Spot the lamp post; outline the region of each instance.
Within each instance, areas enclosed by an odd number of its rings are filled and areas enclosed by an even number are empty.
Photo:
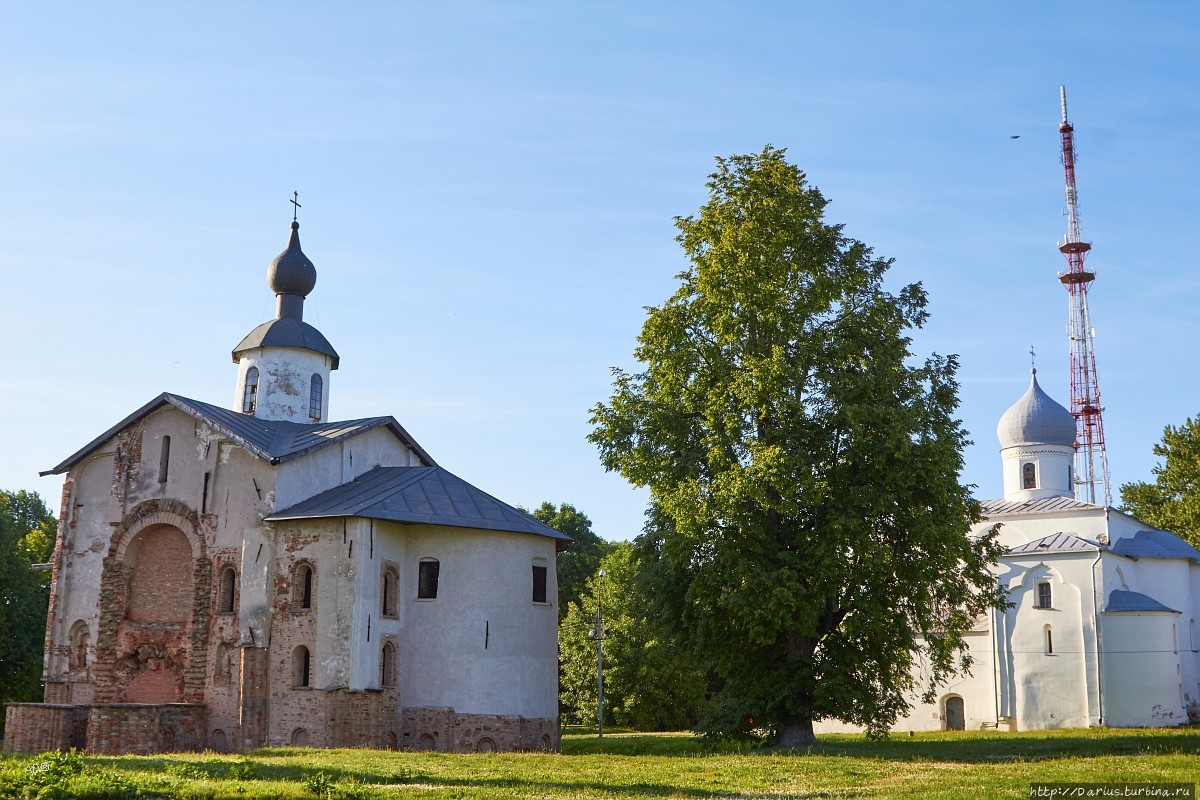
[[[606,575],[606,571],[602,569],[598,573],[597,598],[597,621],[595,633],[597,644],[597,675],[598,697],[597,706],[598,728],[598,738],[602,738],[603,734],[603,653],[602,644],[604,637],[604,628],[602,614],[602,591],[603,579]]]

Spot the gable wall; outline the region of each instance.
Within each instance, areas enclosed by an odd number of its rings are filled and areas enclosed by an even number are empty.
[[[421,464],[418,457],[385,428],[381,427],[279,465],[277,489],[274,510],[283,510],[321,492],[348,482],[378,466],[417,466]]]

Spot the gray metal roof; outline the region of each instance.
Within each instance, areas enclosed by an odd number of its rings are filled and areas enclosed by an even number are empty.
[[[1117,540],[1112,547],[1112,551],[1117,554],[1134,558],[1148,557],[1155,558],[1185,558],[1200,564],[1200,551],[1176,535],[1160,530],[1141,530],[1131,537],[1123,537]]]
[[[311,424],[267,420],[168,393],[163,393],[118,423],[55,467],[39,474],[43,476],[65,472],[127,426],[163,407],[169,405],[204,423],[260,458],[274,464],[289,461],[339,441],[345,440],[379,427],[385,427],[420,457],[425,465],[436,466],[435,462],[393,417],[385,416],[346,421]]]
[[[1025,394],[1002,415],[997,426],[997,434],[1002,449],[1023,444],[1054,444],[1070,446],[1074,444],[1076,433],[1076,423],[1072,413],[1047,395],[1039,386],[1036,377],[1036,370],[1033,370],[1030,385]]]
[[[570,537],[489,495],[440,467],[378,467],[348,483],[334,488],[266,517],[268,521],[352,516],[400,522],[527,533],[550,537],[564,543],[571,541]]]
[[[1142,593],[1124,590],[1115,590],[1110,593],[1108,604],[1104,611],[1109,612],[1136,611],[1153,611],[1160,612],[1181,613]]]
[[[1067,511],[1102,510],[1103,506],[1088,503],[1076,500],[1071,497],[1052,497],[1037,500],[1019,501],[1009,501],[1001,499],[987,500],[981,502],[982,515],[986,518],[992,518],[1000,516],[1048,513]]]
[[[246,336],[232,351],[232,360],[237,363],[241,354],[249,350],[262,347],[280,347],[306,349],[331,357],[333,370],[339,369],[340,358],[329,342],[316,328],[301,320],[293,317],[285,317],[270,320],[259,325]]]
[[[1098,544],[1081,538],[1074,535],[1060,532],[1027,543],[1019,547],[1011,549],[1006,555],[1015,556],[1024,556],[1046,554],[1084,552],[1094,552],[1101,549]]]

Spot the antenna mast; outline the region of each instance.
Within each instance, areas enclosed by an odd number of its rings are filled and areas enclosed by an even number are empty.
[[[1071,411],[1076,421],[1075,462],[1073,481],[1077,500],[1097,504],[1111,505],[1112,499],[1093,342],[1094,331],[1091,325],[1087,299],[1089,287],[1096,276],[1083,265],[1092,245],[1082,240],[1079,218],[1075,174],[1075,152],[1073,138],[1073,127],[1068,120],[1065,86],[1060,86],[1062,121],[1059,127],[1062,145],[1062,161],[1065,171],[1068,231],[1064,240],[1058,247],[1067,259],[1067,270],[1058,276],[1069,293],[1069,317],[1067,329],[1070,349],[1070,377]]]

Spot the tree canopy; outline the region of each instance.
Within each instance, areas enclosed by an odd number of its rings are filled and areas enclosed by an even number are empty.
[[[1121,494],[1123,508],[1144,521],[1180,536],[1196,547],[1200,547],[1200,417],[1187,419],[1180,427],[1166,426],[1161,442],[1155,445],[1153,453],[1163,461],[1153,468],[1154,482],[1135,482],[1122,485]]]
[[[37,493],[0,491],[0,644],[0,703],[42,700],[41,682],[48,602],[49,573],[33,571],[33,564],[48,562],[55,542],[56,522]],[[0,718],[0,732],[4,722]]]
[[[969,662],[964,636],[977,616],[1004,600],[988,569],[1000,552],[994,533],[967,537],[980,511],[959,479],[965,434],[954,415],[957,405],[956,359],[934,355],[914,365],[907,332],[926,320],[926,295],[918,283],[891,294],[882,285],[890,263],[823,218],[827,201],[781,150],[767,146],[761,153],[720,158],[707,184],[710,196],[697,215],[677,218],[678,240],[690,262],[673,297],[649,311],[634,353],[644,370],[633,375],[616,369],[611,400],[593,407],[591,437],[606,468],[651,491],[651,522],[638,542],[660,580],[663,608],[725,682],[718,704],[700,726],[713,735],[744,735],[752,725],[770,729],[784,747],[813,741],[813,720],[836,717],[880,734],[909,706],[908,693],[932,688]],[[917,685],[915,664],[929,680]]]
[[[631,542],[614,543],[600,565],[606,574],[602,579],[595,572],[585,581],[579,601],[572,603],[560,628],[560,706],[567,717],[592,726],[597,723],[597,613],[601,607],[604,633],[605,723],[643,730],[678,730],[696,725],[708,691],[705,666],[649,613],[651,604],[639,575],[639,566]]]

